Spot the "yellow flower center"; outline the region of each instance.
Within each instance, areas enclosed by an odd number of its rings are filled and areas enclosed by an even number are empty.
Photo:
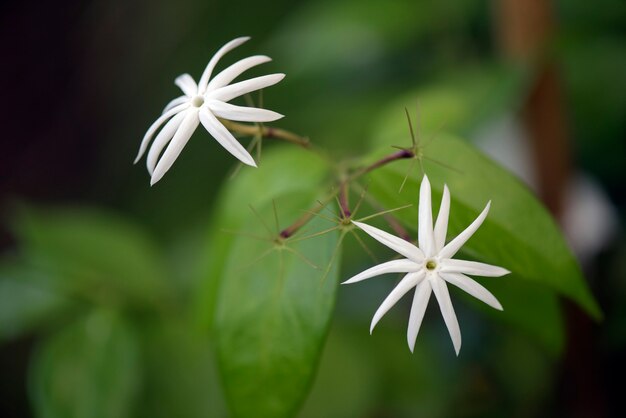
[[[436,269],[437,268],[437,264],[435,260],[427,260],[426,264],[425,265],[426,269],[431,271]]]
[[[201,107],[204,103],[204,98],[201,96],[196,96],[191,100],[191,104],[195,107]]]

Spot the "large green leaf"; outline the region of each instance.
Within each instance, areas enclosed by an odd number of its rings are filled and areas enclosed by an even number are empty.
[[[7,265],[0,267],[0,341],[14,337],[23,333],[28,332],[39,326],[49,323],[65,313],[73,310],[77,304],[55,288],[52,280],[47,275],[30,268],[20,265]]]
[[[200,263],[198,275],[202,276],[202,288],[198,294],[196,313],[198,320],[203,327],[212,327],[216,292],[223,275],[224,263],[236,234],[231,233],[254,216],[252,209],[260,204],[268,205],[279,195],[293,193],[301,189],[316,189],[327,180],[329,168],[324,161],[309,152],[293,148],[280,148],[265,152],[256,171],[245,167],[232,179],[226,182],[218,200],[218,206],[209,227],[209,241],[206,256]],[[274,219],[272,214],[266,221]],[[313,199],[307,208],[314,204]],[[288,223],[283,222],[283,228]]]
[[[212,279],[221,282],[215,303],[216,309],[214,322],[218,357],[225,393],[235,417],[279,417],[292,416],[303,400],[309,388],[327,331],[337,287],[338,235],[336,231],[318,237],[297,241],[276,242],[279,227],[275,226],[274,207],[280,228],[284,228],[311,208],[323,193],[329,168],[320,157],[295,149],[286,149],[264,155],[260,170],[243,172],[227,186],[222,198],[222,204],[212,228],[217,231],[221,228],[242,233],[218,232],[212,241]],[[333,225],[316,217],[307,227],[306,235]],[[249,235],[261,236],[257,240]]]
[[[509,269],[513,274],[499,280],[513,283],[517,280],[529,280],[556,291],[574,300],[596,318],[601,316],[600,310],[588,289],[579,267],[558,228],[546,210],[523,184],[508,172],[465,142],[443,134],[425,148],[424,170],[432,182],[434,207],[438,206],[444,184],[449,186],[452,198],[448,240],[462,231],[482,210],[488,201],[492,201],[490,213],[483,225],[464,247],[464,252],[468,256]],[[409,227],[416,228],[417,218],[417,199],[420,179],[415,168],[401,193],[399,187],[408,170],[409,160],[391,164],[372,174],[369,192],[388,207],[402,206],[408,202],[416,204],[412,210],[399,211],[398,216]],[[521,304],[528,304],[528,300],[515,300]],[[533,309],[532,302],[527,309]]]
[[[118,418],[131,417],[138,386],[138,348],[132,331],[123,320],[114,313],[107,311],[96,311],[54,335],[41,346],[35,354],[29,378],[30,394],[38,417],[45,418]]]
[[[114,215],[92,209],[66,208],[43,210],[26,210],[22,212],[15,227],[18,238],[22,242],[26,258],[56,279],[55,285],[76,296],[107,305],[122,303],[127,300],[140,303],[156,305],[163,304],[167,297],[165,269],[153,244],[138,227]]]

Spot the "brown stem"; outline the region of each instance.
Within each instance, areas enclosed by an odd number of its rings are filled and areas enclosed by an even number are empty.
[[[351,214],[349,207],[348,192],[348,185],[357,178],[380,167],[397,160],[411,158],[415,156],[414,152],[410,150],[400,150],[373,163],[340,182],[339,199],[340,209],[344,218],[349,218]],[[299,218],[291,225],[280,232],[279,236],[285,239],[293,236],[296,232],[310,221],[335,195],[335,193],[326,200]],[[409,235],[395,219],[395,218],[385,215],[385,218],[391,227],[403,238],[410,241]],[[248,128],[257,129],[256,133],[258,133],[258,128],[241,125]]]
[[[403,149],[387,156],[358,171],[354,174],[350,180],[355,179],[376,169],[394,161],[402,159],[407,159],[415,157],[415,153],[411,150],[407,149]]]
[[[413,241],[412,240],[408,232],[393,215],[389,214],[384,214],[383,216],[389,225],[394,231],[400,237],[409,242]]]
[[[386,213],[382,215],[383,217],[390,227],[396,234],[398,236],[409,242],[412,242],[411,236],[405,228],[401,224],[396,217],[395,217],[390,213]],[[375,200],[369,196],[365,195],[365,199],[377,210],[381,211],[385,209]],[[364,188],[355,182],[355,186],[362,190]]]
[[[313,212],[309,211],[299,218],[292,224],[288,227],[284,229],[279,233],[280,237],[286,239],[292,236],[302,227],[308,223],[317,212]]]
[[[340,209],[342,213],[342,217],[346,219],[351,216],[351,212],[349,206],[349,184],[347,180],[341,182],[340,188],[339,199],[339,203]]]
[[[280,237],[286,239],[294,235],[301,228],[305,225],[319,212],[326,206],[326,204],[334,198],[335,194],[320,202],[317,206],[306,212],[292,224],[283,230],[279,233]]]
[[[230,121],[224,119],[220,119],[223,125],[229,130],[240,134],[252,136],[260,134],[263,138],[270,138],[283,140],[300,146],[304,148],[310,148],[311,144],[308,138],[300,136],[294,133],[282,129],[258,125],[248,125]]]

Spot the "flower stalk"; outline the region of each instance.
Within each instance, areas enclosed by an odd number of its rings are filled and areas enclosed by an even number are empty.
[[[256,125],[248,125],[231,121],[230,120],[220,119],[220,121],[229,131],[246,136],[252,136],[259,135],[265,138],[282,140],[302,147],[308,149],[312,147],[309,138],[300,136],[292,132],[283,129],[265,126],[260,124]]]
[[[352,175],[352,179],[355,179],[385,165],[398,160],[414,158],[416,156],[414,151],[410,149],[400,149],[402,150],[393,153],[380,159],[356,172]]]
[[[351,215],[351,211],[349,205],[349,184],[347,180],[343,180],[340,185],[339,197],[338,197],[341,214],[342,219],[349,219]]]

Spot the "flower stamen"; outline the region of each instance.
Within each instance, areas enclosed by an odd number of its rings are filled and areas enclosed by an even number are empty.
[[[427,260],[425,266],[427,270],[432,271],[436,269],[437,267],[437,263],[436,261],[431,259],[432,260]]]
[[[191,101],[192,106],[199,108],[200,107],[204,104],[204,99],[202,96],[198,95],[199,96],[195,96]]]

